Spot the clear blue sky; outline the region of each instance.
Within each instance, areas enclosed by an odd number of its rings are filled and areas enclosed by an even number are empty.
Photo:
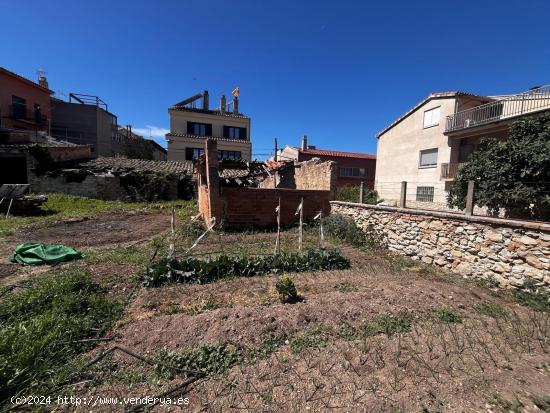
[[[233,87],[240,86],[240,109],[252,117],[253,153],[264,154],[271,152],[275,136],[281,144],[299,145],[300,135],[307,133],[310,143],[322,148],[372,153],[376,151],[375,133],[433,91],[462,90],[482,94],[497,94],[523,91],[534,85],[550,83],[550,2],[546,0],[404,1],[238,1],[181,0],[177,1],[68,1],[0,0],[3,17],[0,24],[0,65],[35,80],[37,68],[45,69],[51,89],[59,93],[77,92],[98,95],[107,102],[122,124],[132,124],[134,128],[169,128],[168,105],[208,88],[213,103],[224,93],[229,96]]]

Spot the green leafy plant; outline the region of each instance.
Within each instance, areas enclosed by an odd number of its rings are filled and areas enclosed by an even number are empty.
[[[383,246],[383,236],[381,232],[376,229],[373,225],[370,225],[365,229],[360,228],[352,218],[338,214],[332,214],[326,218],[323,223],[326,234],[331,238],[348,243],[355,246],[370,250],[377,249]]]
[[[515,290],[513,293],[515,300],[522,305],[530,308],[536,311],[545,312],[550,312],[550,293],[541,289],[537,289],[530,287],[523,290]]]
[[[461,315],[457,313],[457,312],[450,308],[443,307],[438,309],[433,310],[433,314],[435,318],[441,322],[446,323],[461,323],[462,319]]]
[[[469,161],[459,172],[457,178],[451,187],[447,200],[450,207],[457,207],[463,209],[465,205],[468,181],[472,180],[476,181],[475,202],[479,207],[487,207],[490,213],[497,214],[500,208],[504,208],[509,217],[532,218],[546,220],[550,219],[550,114],[547,114],[525,118],[514,122],[511,126],[509,139],[505,141],[494,139],[483,139]]]
[[[301,272],[305,271],[349,268],[350,262],[340,251],[332,249],[311,249],[301,253],[288,253],[266,256],[236,256],[222,255],[201,259],[187,257],[181,260],[163,260],[147,268],[144,278],[144,285],[148,287],[154,287],[169,283],[196,283],[200,284],[209,283],[224,278],[238,276],[249,277],[268,274],[276,274],[284,272]]]
[[[198,348],[180,352],[162,350],[158,355],[157,359],[164,364],[182,369],[197,370],[212,374],[222,374],[235,365],[243,363],[244,359],[242,349],[228,344],[211,344],[203,343]],[[169,378],[173,377],[175,370],[160,364],[156,366],[156,371],[159,376]]]
[[[73,361],[79,353],[88,349],[94,344],[81,340],[102,337],[121,313],[121,306],[107,299],[102,289],[90,279],[89,274],[79,271],[73,272],[42,277],[30,284],[29,288],[17,292],[13,291],[0,302],[0,404],[16,393],[26,389],[36,391],[44,390],[47,383],[55,382],[63,367]]]
[[[279,300],[283,303],[295,303],[300,300],[295,286],[293,282],[289,276],[285,274],[276,282],[275,287],[277,292],[279,296]]]
[[[365,321],[360,327],[361,336],[373,336],[379,334],[383,334],[390,336],[400,333],[404,333],[410,331],[413,319],[413,316],[407,312],[402,312],[395,315],[391,314],[382,314],[370,321]]]
[[[488,316],[494,318],[498,318],[506,316],[507,312],[501,305],[492,303],[484,303],[476,305],[473,309],[480,314]]]

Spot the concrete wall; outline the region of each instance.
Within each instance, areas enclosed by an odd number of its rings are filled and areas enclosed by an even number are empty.
[[[332,213],[345,215],[353,218],[359,227],[366,228],[371,224],[383,233],[388,250],[430,264],[446,268],[463,276],[494,280],[502,287],[522,287],[529,281],[544,289],[550,289],[550,224],[483,217],[467,217],[459,214],[421,211],[397,208],[339,202],[331,202]]]

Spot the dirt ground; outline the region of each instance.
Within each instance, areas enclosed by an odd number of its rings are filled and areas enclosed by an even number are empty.
[[[264,356],[238,363],[221,374],[213,374],[190,385],[184,395],[190,402],[183,410],[197,412],[257,411],[274,412],[334,411],[349,412],[470,412],[541,411],[533,401],[550,393],[550,315],[521,306],[509,296],[414,262],[405,264],[383,253],[372,254],[347,246],[339,246],[352,263],[350,270],[289,273],[304,301],[294,304],[280,304],[274,288],[276,276],[227,279],[204,285],[168,285],[157,288],[140,288],[129,303],[124,316],[110,333],[113,339],[92,351],[91,356],[116,344],[153,359],[163,350],[180,352],[199,347],[203,343],[236,346],[247,351],[265,346],[266,337],[283,336],[283,341]],[[92,253],[92,258],[71,264],[87,269],[117,297],[126,296],[132,283],[143,269],[141,258],[132,260],[120,252],[140,248],[138,252],[149,256],[153,248],[146,241],[165,232],[169,224],[168,214],[122,214],[81,221],[62,222],[47,228],[19,232],[1,249],[5,251],[32,236],[33,240],[71,245]],[[181,378],[159,378],[152,367],[124,355],[114,355],[101,366],[98,380],[75,387],[74,393],[87,397],[154,396],[182,382]],[[273,233],[218,234],[208,235],[194,254],[224,251],[259,253],[271,250],[274,239]],[[397,317],[404,313],[411,315],[411,327],[396,334],[380,334],[359,338],[345,332],[379,316]],[[457,320],[446,322],[437,319],[433,314],[442,309],[458,316]],[[296,234],[291,231],[283,233],[287,248],[293,248]],[[13,266],[3,260],[0,269],[10,279]],[[180,407],[157,406],[153,411],[183,411]],[[18,267],[16,275],[33,275],[29,270]],[[113,411],[113,406],[101,406],[92,411]],[[180,253],[190,245],[187,239],[178,246]],[[308,245],[315,244],[315,233],[309,233]],[[98,251],[110,252],[101,259],[93,256]],[[493,314],[482,308],[498,309]]]

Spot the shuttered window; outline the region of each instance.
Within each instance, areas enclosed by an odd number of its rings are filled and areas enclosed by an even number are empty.
[[[439,124],[440,112],[440,107],[438,107],[425,111],[424,114],[424,120],[423,127],[426,128],[433,126],[435,126]]]
[[[432,149],[422,150],[420,152],[419,163],[419,167],[422,168],[432,168],[437,166],[437,163],[438,149],[436,148]]]

